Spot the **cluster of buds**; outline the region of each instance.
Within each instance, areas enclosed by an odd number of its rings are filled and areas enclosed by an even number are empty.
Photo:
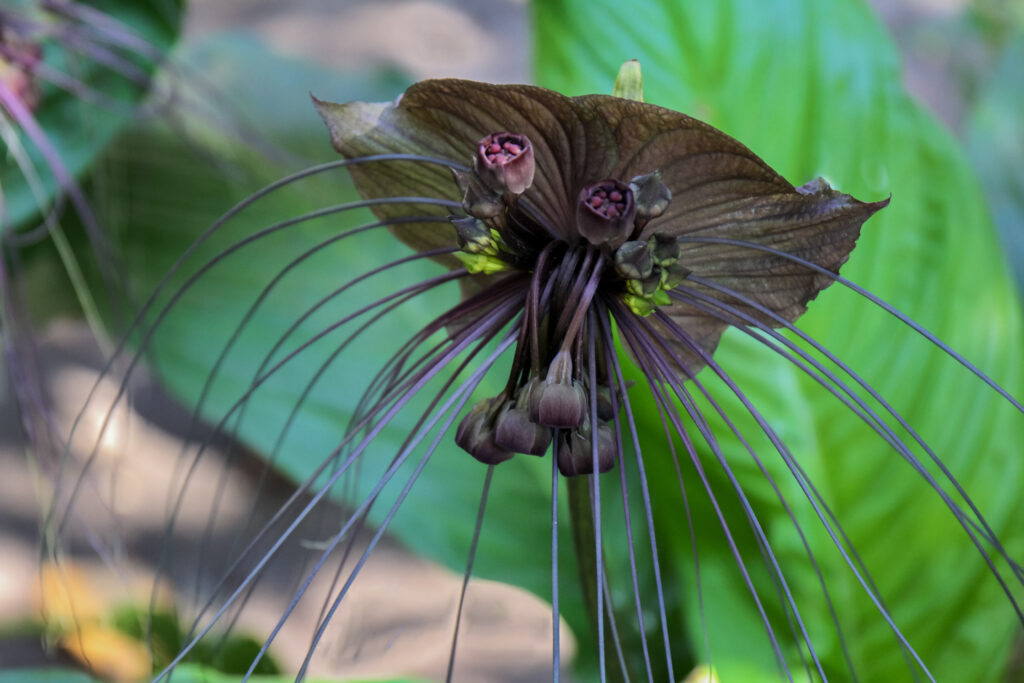
[[[504,225],[508,210],[533,183],[535,168],[533,145],[524,134],[501,132],[486,136],[478,142],[473,161],[473,169],[468,172],[453,170],[455,180],[463,196],[462,205],[469,218],[453,219],[461,251],[455,254],[472,274],[481,273],[490,274],[507,270],[507,261],[501,258],[502,244],[499,228]]]
[[[568,236],[551,250],[551,261],[538,269],[516,246],[531,243],[531,220],[520,197],[533,183],[535,168],[533,145],[525,135],[500,131],[478,141],[471,170],[454,172],[467,216],[451,218],[460,250],[455,254],[472,274],[494,274],[514,267],[533,268],[534,292],[548,291],[542,311],[537,293],[521,324],[532,326],[536,346],[518,348],[508,386],[500,395],[478,402],[463,419],[456,433],[456,443],[484,464],[498,464],[518,454],[545,455],[556,437],[557,466],[565,477],[610,470],[618,457],[619,443],[609,422],[615,415],[605,373],[597,372],[597,386],[589,386],[589,368],[574,368],[572,349],[580,349],[581,319],[605,271],[605,264],[614,265],[613,285],[633,311],[645,315],[669,301],[667,292],[689,273],[679,264],[680,242],[657,233],[648,239],[639,239],[649,221],[665,213],[672,195],[657,171],[632,178],[628,183],[612,178],[588,184],[577,194],[574,231],[549,229],[540,236],[547,241],[557,232]],[[533,253],[539,253],[538,240],[532,240]]]
[[[681,255],[681,245],[678,238],[656,233],[646,241],[634,240],[623,243],[614,254],[615,270],[625,283],[626,289],[623,299],[633,312],[642,316],[650,315],[657,306],[670,304],[668,291],[678,286],[691,272],[679,262]]]
[[[497,464],[513,457],[517,453],[541,456],[546,453],[554,437],[555,430],[559,430],[558,467],[563,475],[571,476],[594,473],[593,446],[597,444],[597,470],[604,473],[614,466],[618,450],[613,431],[608,423],[614,417],[609,387],[605,386],[596,387],[594,397],[597,409],[597,426],[591,421],[591,396],[583,382],[574,378],[572,358],[567,351],[560,351],[553,359],[544,378],[534,377],[521,387],[478,402],[462,421],[456,433],[456,443],[480,461],[489,464]]]

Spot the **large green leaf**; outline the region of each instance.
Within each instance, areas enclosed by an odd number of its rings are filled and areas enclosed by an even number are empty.
[[[44,11],[33,0],[17,0],[4,10],[38,27],[23,36],[29,40],[38,40],[43,52],[43,66],[36,75],[41,97],[33,116],[58,162],[71,177],[80,176],[114,137],[136,114],[136,106],[147,91],[146,84],[138,79],[152,74],[176,37],[183,8],[183,0],[101,0],[89,3],[86,11],[106,15],[97,30],[91,17],[79,21],[72,17]],[[33,170],[26,172],[15,155],[7,153],[6,143],[0,164],[0,187],[3,191],[6,226],[23,227],[48,208],[59,186],[56,173],[40,145],[20,126],[14,125]],[[146,49],[118,44],[118,32],[147,43]],[[77,86],[64,86],[53,80],[49,73],[59,74],[62,79],[78,82]]]
[[[843,274],[902,309],[1018,395],[1022,388],[1020,311],[976,181],[953,139],[902,90],[896,53],[877,19],[857,0],[682,3],[657,0],[623,3],[557,0],[534,4],[539,82],[569,94],[609,91],[618,65],[633,57],[643,62],[646,100],[695,115],[739,138],[795,184],[822,174],[842,190],[869,201],[893,194],[892,205],[869,223]],[[939,680],[995,680],[1005,666],[1016,623],[1013,611],[963,532],[922,480],[851,413],[772,353],[757,348],[733,329],[715,357],[790,445],[860,551],[899,627]],[[816,300],[800,325],[865,377],[935,449],[973,497],[1013,556],[1020,557],[1024,536],[1023,465],[1024,421],[1011,407],[946,356],[865,301],[835,285]],[[771,446],[762,439],[754,443],[786,495],[823,568],[857,672],[865,680],[908,680],[905,659],[884,621],[836,552]],[[711,658],[726,680],[750,680],[749,674],[728,676],[725,668],[756,666],[770,676],[774,670],[763,628],[711,517],[696,505]],[[743,449],[719,426],[726,457],[753,501],[779,557],[827,673],[844,678],[845,664],[828,612],[792,527]],[[670,560],[681,578],[692,575],[689,547],[670,463],[650,458],[650,478],[659,488],[656,506],[661,537],[676,544]],[[692,650],[704,653],[694,593],[688,593]],[[712,387],[732,417],[744,412],[722,387]],[[740,546],[749,562],[761,564],[748,531]],[[778,608],[769,584],[761,583],[761,594]],[[701,486],[691,477],[688,481],[691,502]],[[661,424],[649,420],[644,428],[660,434]]]

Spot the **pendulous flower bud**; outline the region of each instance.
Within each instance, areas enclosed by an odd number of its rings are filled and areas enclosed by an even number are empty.
[[[644,223],[663,214],[670,202],[672,197],[670,189],[662,182],[660,171],[655,171],[648,174],[637,176],[631,180],[630,185],[635,197],[637,217]]]
[[[494,442],[494,410],[501,405],[503,396],[481,400],[475,405],[460,423],[456,432],[455,441],[457,445],[482,463],[490,465],[501,463],[512,458],[515,454],[500,447]]]
[[[478,176],[485,185],[495,192],[505,194],[520,195],[533,184],[535,164],[532,144],[525,135],[509,132],[499,132],[485,137],[479,141],[474,162],[474,167]]]
[[[648,243],[643,241],[627,241],[618,248],[614,255],[615,271],[626,280],[642,280],[652,274],[654,263]]]
[[[614,466],[617,455],[617,446],[612,429],[607,425],[599,425],[595,433],[588,424],[563,436],[558,451],[557,465],[562,476],[576,476],[594,473],[593,439],[596,433],[598,474],[610,471]]]
[[[552,430],[548,427],[537,424],[531,421],[528,411],[509,402],[503,408],[496,419],[494,441],[499,447],[513,452],[541,456],[545,454],[552,440]]]
[[[572,362],[570,354],[566,351],[559,351],[552,361],[544,381],[534,389],[530,397],[530,419],[537,424],[555,428],[571,428],[579,426],[583,421],[587,404],[585,393],[580,383],[572,379]]]
[[[617,248],[627,240],[633,230],[636,210],[632,192],[628,186],[614,179],[607,179],[585,187],[581,191],[577,202],[576,219],[579,234],[596,246],[607,244],[613,248]]]

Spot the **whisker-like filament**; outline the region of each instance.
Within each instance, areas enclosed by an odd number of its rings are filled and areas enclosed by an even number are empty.
[[[595,603],[593,620],[596,624],[597,634],[599,674],[601,683],[607,680],[605,642],[604,594],[603,587],[605,580],[602,515],[599,477],[596,473],[600,472],[598,443],[596,439],[591,444],[592,473],[589,477],[590,485],[590,500],[594,541],[594,581],[592,593]],[[588,325],[591,333],[588,337],[587,351],[588,357],[589,382],[591,387],[597,387],[597,336],[606,328],[597,324],[597,306],[588,311]],[[591,424],[598,424],[597,392],[591,391],[589,404]],[[602,338],[602,349],[613,348],[614,342],[607,335]],[[585,557],[582,549],[577,553]],[[589,590],[584,593],[589,597]],[[574,519],[574,524],[580,523]],[[585,566],[581,558],[581,565]]]
[[[431,368],[409,382],[394,404],[385,410],[383,416],[375,423],[370,431],[354,449],[345,461],[295,517],[249,574],[231,594],[203,628],[189,642],[178,655],[154,680],[161,680],[174,668],[205,634],[210,631],[214,624],[269,561],[296,529],[354,461],[363,453],[381,431],[409,401],[412,397],[473,341],[473,337],[467,337],[455,345]],[[501,316],[499,311],[483,317],[478,324],[483,328],[500,320]],[[352,519],[372,502],[372,498],[368,498],[355,513]],[[340,452],[350,438],[346,439],[335,449],[335,453]],[[334,457],[334,452],[325,459],[322,468],[326,466]],[[379,481],[374,493],[383,487],[384,482]],[[314,482],[319,473],[315,473],[307,481]],[[348,529],[349,524],[337,535],[342,536]],[[511,346],[512,339],[506,343]]]
[[[1020,567],[1006,552],[982,516],[979,523],[967,517],[926,470],[906,446],[863,400],[833,374],[808,355],[800,348],[764,324],[734,308],[697,292],[682,290],[678,297],[699,308],[703,308],[701,302],[705,301],[720,308],[728,314],[775,338],[810,364],[814,366],[813,370],[788,352],[752,332],[742,323],[732,323],[739,329],[749,334],[792,363],[824,387],[873,429],[918,472],[939,496],[954,515],[977,549],[1014,609],[1020,614],[1018,604],[1004,578],[981,545],[975,532],[993,544],[1020,580]],[[976,513],[980,515],[973,503],[952,476],[945,470]],[[877,596],[882,609],[888,610],[868,574],[871,591]],[[917,441],[937,459],[920,437],[910,430]],[[794,471],[794,475],[806,480],[805,474]],[[858,564],[865,571],[861,562],[855,557]],[[844,539],[849,547],[849,541],[843,533]],[[820,496],[815,491],[815,495],[820,501]],[[849,374],[853,371],[843,368]],[[829,513],[835,524],[835,517]]]
[[[691,441],[683,436],[685,430],[677,414],[671,410],[669,402],[657,392],[653,383],[651,387],[656,400],[660,399],[676,431],[687,447],[691,461],[714,508],[717,517],[748,591],[751,595],[767,632],[781,673],[792,681],[792,676],[769,618],[744,561],[695,449]],[[721,453],[716,439],[683,386],[670,375],[660,373],[661,378],[668,382],[686,410],[688,415],[730,478],[752,530],[758,538],[758,546],[765,552],[765,540],[756,517],[742,491],[734,481]],[[621,311],[616,317],[627,342],[635,352],[643,370],[655,378],[659,377],[657,368],[644,362],[644,357],[653,360],[658,357],[650,353],[643,342],[643,334],[630,329],[628,313]],[[613,301],[612,311],[617,310]]]
[[[379,481],[374,490],[363,503],[367,511],[376,499],[379,492],[397,471],[419,443],[445,414],[450,412],[438,434],[404,487],[357,563],[338,595],[320,621],[296,679],[300,680],[304,676],[315,648],[323,636],[327,625],[389,523],[449,428],[455,417],[467,401],[476,387],[504,349],[511,345],[511,338],[507,339],[481,366],[467,382],[455,392],[434,417],[428,420],[427,416],[459,373],[497,332],[503,325],[499,318],[497,324],[480,324],[481,336],[466,334],[466,341],[480,339],[479,347],[467,357],[426,409],[420,420],[413,428],[413,432],[420,432],[414,437],[410,434],[388,471]],[[266,650],[327,558],[348,531],[347,524],[337,534],[321,555],[321,559],[309,573],[301,588],[285,611],[274,630],[267,639],[246,675],[246,679],[253,672],[256,662]],[[435,372],[446,366],[448,361],[442,360],[431,372]],[[456,409],[449,411],[452,402],[458,401]],[[355,513],[350,520],[357,518]],[[449,360],[455,356],[448,355]]]
[[[361,416],[355,428],[349,430],[342,444],[315,470],[305,484],[301,485],[278,511],[271,520],[241,554],[240,558],[246,556],[255,546],[255,542],[267,532],[271,524],[284,515],[290,505],[325,471],[332,461],[339,457],[345,447],[355,438],[361,429],[369,429],[374,415],[383,409],[389,401],[402,396],[402,392],[415,377],[405,379],[403,384],[389,387],[390,391],[381,398],[376,406],[365,415]],[[254,391],[276,372],[302,352],[308,345],[331,330],[327,330],[315,335],[313,340],[308,341],[287,355],[259,377],[255,378],[251,386],[228,410],[212,432],[219,433],[234,413],[244,407]],[[408,287],[384,298],[384,302],[393,298],[402,298],[415,296],[419,291],[428,289],[441,283],[455,280],[460,276],[459,272],[434,277],[431,281]],[[332,328],[345,324],[349,320],[381,305],[381,301],[377,301],[358,310],[333,325]],[[342,343],[341,349],[366,328],[360,327]],[[201,447],[208,445],[207,439]]]
[[[643,616],[643,609],[638,582],[635,549],[629,505],[628,487],[626,480],[624,458],[620,457],[620,491],[625,522],[626,544],[629,562],[636,616],[645,668],[648,680],[653,682],[653,673]],[[621,375],[619,366],[615,364],[616,358],[606,350],[606,363],[616,371],[611,373],[612,385],[611,396],[614,428],[619,456],[625,452],[622,435],[622,427],[619,416],[618,396],[622,395],[629,422],[633,421],[626,395],[624,379]],[[610,334],[606,320],[600,321],[606,335]],[[634,440],[632,445],[634,449],[638,448],[638,443]],[[635,436],[635,429],[631,428],[630,435]]]
[[[707,621],[705,613],[704,598],[701,578],[700,559],[697,543],[697,537],[684,478],[680,467],[678,455],[666,415],[666,407],[663,401],[656,399],[655,403],[665,438],[665,444],[668,448],[676,475],[687,523],[687,528],[690,540],[694,575],[698,604],[699,621],[704,635],[708,632]],[[707,636],[704,636],[704,659],[710,665],[711,661],[710,646]]]
[[[923,439],[875,391],[830,353],[817,346],[828,358],[852,377],[904,427],[937,465],[977,517],[977,521],[970,519],[957,505],[894,432],[865,402],[840,380],[800,349],[792,345],[780,335],[750,316],[696,291],[681,289],[678,295],[697,307],[703,307],[708,304],[723,310],[734,325],[745,331],[745,325],[752,325],[786,345],[812,365],[823,378],[781,349],[760,337],[754,336],[813,378],[879,434],[936,492],[958,521],[986,563],[1023,624],[1024,616],[1017,601],[1005,580],[981,545],[973,529],[995,546],[996,550],[1007,562],[1015,576],[1024,584],[1020,566],[1006,552],[975,504],[957,480]],[[809,340],[804,333],[799,333],[804,340]]]
[[[561,666],[560,655],[560,624],[559,589],[558,522],[558,494],[559,474],[557,466],[557,458],[560,441],[558,432],[556,428],[552,448],[551,522],[551,568],[552,602],[552,683],[557,683],[560,679]]]
[[[267,469],[273,465],[293,422],[315,385],[334,361],[350,343],[374,323],[415,296],[449,280],[443,279],[417,288],[389,303],[377,312],[342,343],[319,368],[295,402],[274,444],[267,452]],[[356,232],[346,231],[315,247],[288,264],[264,289],[233,332],[231,338],[216,360],[196,402],[181,451],[183,457],[195,433],[204,402],[222,364],[247,323],[274,286],[290,270],[329,243]],[[443,248],[434,251],[408,256],[381,266],[350,280],[302,314],[277,341],[273,347],[264,357],[251,382],[251,389],[258,388],[267,366],[276,352],[293,331],[317,309],[329,300],[355,285],[387,270],[414,261],[451,252]],[[179,496],[171,515],[169,526],[164,536],[168,539],[188,484],[179,488]],[[200,547],[200,554],[207,547],[216,515],[216,499]],[[222,421],[216,430],[204,440],[194,457],[191,472],[213,437],[221,432]],[[233,442],[245,415],[247,401],[238,406],[236,424],[229,432]],[[221,468],[221,480],[225,482],[231,466],[234,449],[230,448]],[[263,485],[262,478],[256,487],[248,518],[252,516]],[[347,317],[317,335],[317,339],[342,326],[351,319]],[[308,348],[316,339],[303,343],[302,348]],[[389,297],[377,302],[382,304],[390,301]],[[363,227],[378,227],[378,222]],[[198,573],[201,568],[197,567],[197,586],[199,580]],[[248,528],[247,523],[239,533]],[[392,224],[391,220],[381,224]]]
[[[115,361],[124,351],[136,330],[141,327],[148,312],[152,310],[158,298],[196,251],[209,241],[212,236],[220,231],[226,223],[259,200],[301,180],[333,170],[365,163],[396,161],[419,161],[459,169],[466,169],[462,165],[444,160],[412,154],[381,154],[324,163],[298,171],[265,186],[237,203],[215,221],[184,250],[158,282],[121,338],[100,374],[104,377],[110,372]],[[95,385],[85,402],[90,403],[97,388]],[[181,295],[180,291],[163,309],[167,309]],[[246,245],[259,237],[254,235],[245,240]],[[222,259],[242,245],[237,245],[226,254],[221,254]],[[76,418],[72,431],[76,429],[78,422]]]
[[[678,240],[683,243],[702,243],[732,245],[760,251],[791,261],[819,274],[827,277],[860,295],[899,320],[962,365],[1024,415],[1024,406],[1007,391],[969,361],[908,316],[883,300],[879,297],[853,282],[814,263],[795,255],[763,245],[747,241],[721,238],[682,236]]]
[[[816,576],[824,597],[840,643],[852,681],[857,679],[855,668],[846,646],[846,642],[832,598],[817,560],[808,540],[791,507],[775,480],[764,466],[753,447],[722,408],[710,397],[699,381],[693,380],[695,384],[710,402],[719,416],[749,455],[769,484],[798,535],[805,552]],[[671,368],[663,362],[660,365],[663,373],[671,373]],[[658,344],[666,351],[664,344]],[[652,350],[652,355],[657,352]],[[875,590],[873,583],[871,588]]]
[[[633,411],[626,391],[622,391],[621,395],[628,428],[635,458],[638,478],[646,521],[652,558],[652,563],[658,599],[658,607],[667,669],[670,680],[675,680],[668,629],[668,621],[664,600],[664,592],[654,527],[654,514],[652,508],[638,430],[634,420]],[[610,352],[610,345],[606,351],[606,364],[614,369],[617,385],[624,388],[625,384],[621,366],[616,356]],[[624,462],[620,472],[624,507],[628,510]],[[612,391],[612,411],[617,415],[616,404],[619,395]],[[636,595],[639,618],[642,614],[638,590]],[[609,323],[603,322],[604,329],[608,331]],[[627,516],[627,529],[631,527]],[[643,630],[642,619],[640,625]]]
[[[255,544],[269,529],[271,525],[283,516],[290,506],[307,487],[326,470],[330,463],[340,455],[344,447],[363,429],[368,429],[372,426],[370,420],[391,401],[403,395],[409,384],[417,378],[411,374],[420,366],[428,364],[431,355],[443,351],[442,346],[437,346],[412,367],[402,376],[386,386],[381,399],[367,410],[353,416],[352,424],[347,430],[344,442],[312,474],[277,512],[264,528],[249,544],[225,575],[230,574],[242,559],[255,548]],[[400,296],[411,296],[415,294],[415,290],[427,288],[441,282],[451,281],[462,276],[457,272],[436,277],[420,286],[409,287],[384,298],[386,300]],[[308,342],[280,361],[272,368],[254,381],[256,387],[310,343]],[[233,412],[245,404],[252,390],[250,390],[235,403],[214,430],[215,433],[220,431]],[[342,344],[341,349],[356,335],[360,334],[366,327],[358,329]],[[450,319],[450,315],[443,315],[435,325],[441,325],[444,321]],[[374,307],[380,302],[361,308],[356,315]],[[456,310],[467,307],[472,301],[457,305]],[[319,337],[327,332],[323,332],[315,336]],[[324,366],[332,361],[328,360]]]
[[[465,599],[483,523],[487,499],[494,473],[494,465],[490,465],[487,469],[481,495],[480,505],[478,511],[472,539],[457,603],[455,621],[452,632],[452,639],[445,679],[446,683],[451,683],[455,665],[456,652]]]
[[[429,198],[399,198],[392,198],[351,202],[308,213],[302,216],[280,222],[246,237],[220,252],[189,277],[172,295],[160,310],[138,344],[138,349],[130,361],[125,371],[126,379],[122,382],[117,395],[112,403],[111,410],[118,404],[127,387],[127,379],[153,339],[156,332],[172,308],[191,287],[209,270],[245,246],[276,232],[312,219],[345,211],[394,202],[399,203],[403,202],[451,206],[454,202]],[[332,165],[324,165],[298,173],[272,184],[237,205],[197,239],[175,263],[170,272],[163,277],[129,329],[124,335],[100,374],[100,378],[105,377],[108,372],[162,289],[184,262],[187,256],[191,254],[232,216],[266,193],[314,173],[326,170]],[[68,496],[67,508],[72,507],[78,486],[76,482]],[[86,406],[90,403],[100,383],[99,379],[86,399]],[[59,535],[65,523],[61,520],[57,522],[56,530]],[[81,413],[70,428],[73,434],[77,428]],[[100,436],[106,431],[106,418],[100,429]],[[86,460],[85,467],[86,471],[93,457],[91,454]],[[391,155],[407,161],[409,155]],[[47,516],[52,519],[56,511],[54,507]],[[54,493],[54,506],[61,498]]]
[[[710,281],[695,277],[693,281],[703,286],[719,291],[770,318],[809,344],[813,349],[827,358],[863,389],[895,420],[928,455],[971,510],[976,519],[963,517],[963,521],[975,527],[985,540],[993,544],[1002,557],[1007,561],[1020,580],[1024,583],[1024,570],[1008,554],[972,499],[934,451],[900,413],[895,410],[873,387],[826,348],[795,326],[764,307],[739,293]],[[682,288],[677,292],[698,298],[706,304],[719,307],[741,323],[741,329],[748,331],[746,326],[751,325],[772,337],[797,353],[833,384],[854,401],[858,402],[858,397],[843,383],[795,345],[770,327],[750,316],[717,300],[692,290]],[[871,419],[871,423],[886,432],[884,438],[910,462],[911,466],[920,471],[923,477],[929,477],[903,443],[880,417],[863,402],[857,406]],[[953,512],[959,517],[963,514],[958,509]],[[928,481],[934,487],[938,485],[933,481]]]
[[[916,651],[893,621],[878,595],[871,588],[870,577],[865,570],[860,570],[852,560],[830,524],[818,506],[816,498],[812,496],[802,478],[796,475],[795,467],[791,465],[794,461],[788,450],[761,415],[723,370],[711,358],[699,345],[688,343],[687,346],[703,360],[726,384],[764,431],[786,463],[794,472],[796,481],[801,487],[832,540],[835,546],[871,601],[887,623],[902,645],[908,651],[930,680],[934,680],[928,668]],[[662,322],[668,326],[675,334],[686,334],[666,316],[659,316]],[[683,363],[676,355],[675,362]],[[678,337],[685,340],[685,336]]]

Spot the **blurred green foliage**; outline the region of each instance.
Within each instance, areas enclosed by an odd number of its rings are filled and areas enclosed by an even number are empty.
[[[72,177],[83,174],[123,127],[131,121],[142,98],[149,92],[145,79],[159,68],[159,56],[167,53],[177,37],[185,0],[97,0],[83,7],[106,16],[110,25],[99,31],[87,20],[57,12],[47,12],[34,0],[13,0],[2,9],[35,26],[22,37],[39,45],[46,71],[40,70],[35,78],[41,92],[35,118],[61,163]],[[20,137],[33,171],[27,172],[6,149],[0,160],[0,187],[3,191],[4,229],[33,227],[30,222],[48,209],[59,188],[55,173],[48,169],[51,162],[23,130]],[[119,44],[115,32],[147,43],[151,53]],[[52,80],[48,73],[60,74],[67,81],[78,81],[74,88]],[[27,181],[38,177],[38,185]]]

